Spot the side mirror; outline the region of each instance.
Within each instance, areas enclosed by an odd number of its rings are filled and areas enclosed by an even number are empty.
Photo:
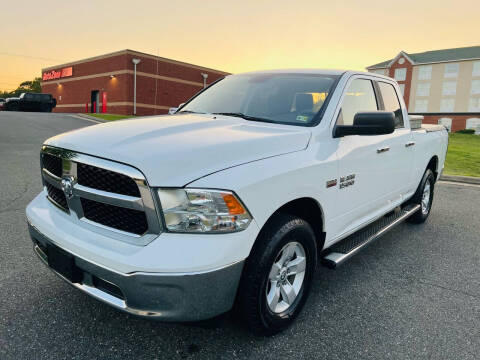
[[[171,115],[171,114],[175,114],[175,112],[179,109],[175,107],[170,107],[172,108],[169,108],[168,114]]]
[[[350,135],[380,135],[393,133],[395,129],[395,116],[393,112],[378,111],[374,112],[357,112],[354,117],[353,125],[336,125],[334,132],[334,138],[337,138]]]

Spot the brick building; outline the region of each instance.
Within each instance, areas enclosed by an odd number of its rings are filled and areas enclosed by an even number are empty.
[[[409,113],[423,115],[426,123],[443,124],[451,131],[456,131],[467,128],[480,128],[480,46],[430,51],[410,54],[402,51],[393,59],[367,67],[368,71],[382,74],[396,79],[401,88]]]
[[[117,114],[133,114],[134,104],[134,66],[133,59],[141,60],[136,67],[136,115],[151,115],[167,113],[169,108],[177,106],[191,97],[206,86],[229,73],[130,50],[124,50],[112,53],[42,69],[42,92],[52,94],[57,100],[56,112],[105,112]]]

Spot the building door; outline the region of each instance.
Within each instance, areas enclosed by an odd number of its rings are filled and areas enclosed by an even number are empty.
[[[91,93],[91,113],[98,113],[99,111],[99,90],[92,90]]]

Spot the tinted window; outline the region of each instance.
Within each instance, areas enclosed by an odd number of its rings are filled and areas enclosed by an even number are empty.
[[[337,77],[328,75],[310,74],[295,74],[281,73],[277,74],[260,73],[256,74],[231,75],[213,85],[193,99],[179,111],[187,111],[203,113],[230,113],[243,114],[251,120],[266,121],[278,123],[286,123],[296,125],[307,125],[313,122],[314,117],[323,107],[324,102],[329,93],[333,90],[333,86]]]
[[[386,83],[382,82],[378,82],[383,101],[385,111],[389,111],[394,112],[395,116],[395,124],[396,128],[400,128],[404,127],[404,123],[403,118],[401,107],[395,90],[393,85]]]
[[[377,111],[378,109],[375,95],[372,83],[370,80],[360,79],[355,79],[350,84],[345,94],[337,122],[338,125],[353,125],[354,116],[358,112],[362,112]]]
[[[24,97],[26,100],[32,100],[34,99],[34,95],[32,94],[25,94]]]

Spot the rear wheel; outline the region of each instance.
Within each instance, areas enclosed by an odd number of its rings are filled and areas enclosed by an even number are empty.
[[[259,236],[245,267],[237,297],[238,310],[241,318],[256,335],[272,335],[282,330],[291,324],[303,307],[309,292],[317,259],[317,254],[315,238],[313,231],[309,224],[302,219],[286,214],[280,214],[269,223]]]
[[[420,209],[406,220],[412,223],[421,223],[425,222],[428,217],[430,213],[433,201],[435,178],[434,173],[429,169],[427,169],[424,174],[417,190],[410,202],[411,203],[420,205]]]

